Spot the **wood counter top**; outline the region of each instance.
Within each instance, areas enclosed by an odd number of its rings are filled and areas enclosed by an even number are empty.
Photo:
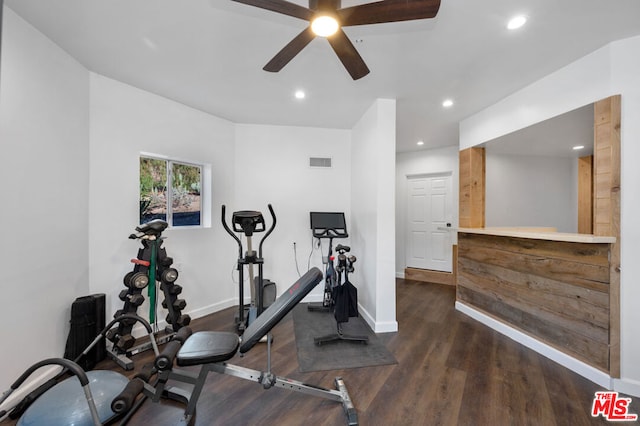
[[[564,233],[552,231],[552,228],[536,228],[497,227],[493,228],[451,228],[452,231],[456,231],[462,233],[468,233],[486,235],[501,236],[533,239],[555,241],[586,243],[615,243],[617,238],[609,236],[597,236],[590,234]]]

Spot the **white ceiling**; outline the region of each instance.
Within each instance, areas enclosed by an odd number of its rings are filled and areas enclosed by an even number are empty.
[[[397,98],[397,148],[398,152],[458,144],[458,122],[557,69],[612,41],[640,34],[640,0],[443,0],[437,18],[426,20],[344,28],[372,72],[365,77],[354,82],[324,39],[317,38],[279,73],[267,73],[261,69],[281,48],[307,26],[305,21],[225,0],[5,0],[5,4],[67,51],[90,70],[238,123],[246,123],[339,128],[350,129],[376,98]],[[518,13],[525,13],[530,21],[519,31],[508,31],[505,26],[508,19]],[[302,101],[293,98],[295,89],[304,89],[308,96]],[[442,100],[450,97],[457,103],[450,109],[441,108]],[[368,2],[343,0],[343,6]],[[416,146],[417,140],[425,140],[422,148]]]

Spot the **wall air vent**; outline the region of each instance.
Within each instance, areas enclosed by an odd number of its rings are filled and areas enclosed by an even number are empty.
[[[332,166],[332,158],[330,157],[310,157],[309,160],[309,166],[313,168],[331,168]]]

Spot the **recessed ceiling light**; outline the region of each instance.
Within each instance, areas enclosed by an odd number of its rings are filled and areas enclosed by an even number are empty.
[[[571,149],[576,150],[580,150],[584,148],[584,146],[582,145],[577,145],[579,146],[575,146]]]
[[[295,93],[295,97],[298,99],[304,99],[306,95],[305,96],[305,92],[301,90],[297,90]]]
[[[417,142],[417,145],[420,146],[424,145],[424,141],[421,140]]]
[[[323,37],[328,37],[336,33],[339,29],[339,25],[336,19],[332,16],[322,15],[324,16],[319,16],[312,21],[311,26],[313,32],[317,35]]]
[[[513,30],[517,29],[523,26],[527,21],[527,17],[523,15],[519,15],[514,17],[508,22],[507,27],[508,29]]]
[[[443,107],[448,108],[452,106],[453,106],[453,100],[451,99],[447,99],[443,101],[442,104]]]

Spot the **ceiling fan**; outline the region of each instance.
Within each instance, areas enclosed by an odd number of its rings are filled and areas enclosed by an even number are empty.
[[[236,2],[249,5],[309,21],[310,25],[290,42],[263,67],[264,71],[278,72],[318,35],[326,38],[342,63],[354,80],[360,79],[369,73],[368,67],[342,29],[341,27],[423,19],[435,17],[440,7],[440,0],[386,0],[363,4],[345,8],[341,8],[341,0],[309,0],[309,8],[283,0],[231,0]],[[323,23],[328,25],[329,29],[323,29]]]

